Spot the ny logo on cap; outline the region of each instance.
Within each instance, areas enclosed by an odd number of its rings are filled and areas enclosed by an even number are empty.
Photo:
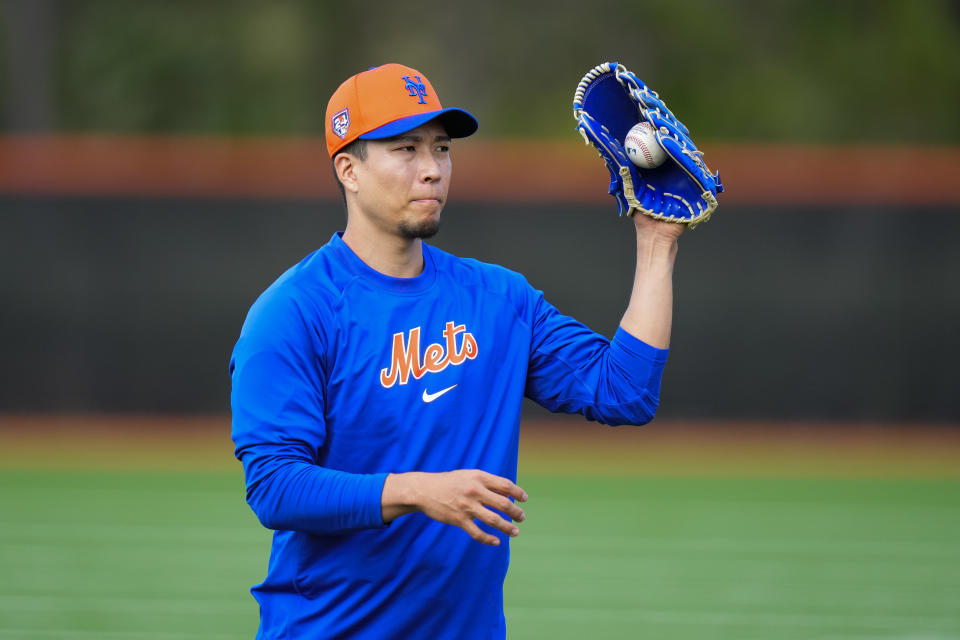
[[[408,90],[411,97],[418,96],[418,104],[424,104],[427,102],[423,99],[427,94],[426,88],[419,75],[414,75],[412,80],[410,76],[405,76],[401,77],[406,81],[405,89]]]
[[[342,139],[345,139],[350,125],[350,120],[348,107],[333,115],[331,119],[331,124],[333,132]]]

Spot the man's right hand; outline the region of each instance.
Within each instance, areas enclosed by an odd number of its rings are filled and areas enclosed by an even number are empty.
[[[480,470],[473,469],[437,473],[415,472],[388,475],[383,489],[382,500],[382,515],[384,523],[388,523],[400,516],[418,511],[437,521],[463,528],[474,540],[489,545],[499,545],[499,538],[483,531],[473,520],[478,520],[512,537],[518,535],[519,530],[514,524],[490,509],[496,509],[510,517],[513,521],[521,522],[526,518],[523,510],[508,498],[512,497],[519,502],[526,502],[528,496],[524,490],[509,480]]]

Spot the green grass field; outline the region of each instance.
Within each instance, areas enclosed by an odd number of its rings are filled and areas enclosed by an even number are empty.
[[[893,638],[915,640],[960,639],[960,483],[955,479],[862,479],[584,476],[576,477],[533,475],[520,478],[531,497],[521,535],[513,544],[512,564],[505,591],[509,638],[837,639]],[[7,470],[0,473],[0,639],[87,638],[162,640],[253,638],[257,621],[256,605],[246,589],[265,574],[269,537],[245,506],[240,472],[132,472]]]

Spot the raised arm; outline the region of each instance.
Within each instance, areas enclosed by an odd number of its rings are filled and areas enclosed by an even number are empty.
[[[637,238],[637,257],[634,281],[629,304],[620,324],[622,329],[653,347],[664,349],[669,347],[672,323],[673,287],[673,268],[678,248],[677,239],[685,229],[685,225],[661,221],[642,215],[633,215]]]
[[[662,372],[667,359],[672,319],[672,277],[678,237],[684,230],[684,225],[659,221],[637,214],[633,219],[637,240],[637,253],[634,283],[630,301],[615,335],[609,340],[572,318],[561,313],[544,299],[541,292],[536,291],[528,309],[532,309],[532,341],[526,391],[527,396],[552,411],[584,414],[587,418],[611,425],[644,424],[652,420],[658,406]]]

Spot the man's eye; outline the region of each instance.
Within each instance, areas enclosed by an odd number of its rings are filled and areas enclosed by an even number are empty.
[[[448,145],[441,145],[437,147],[437,151],[442,152],[444,153],[449,152],[450,148]]]

